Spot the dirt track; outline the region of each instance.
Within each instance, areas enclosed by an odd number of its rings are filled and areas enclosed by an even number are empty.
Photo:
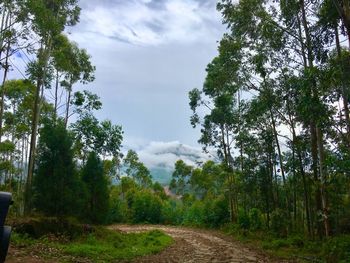
[[[247,247],[222,235],[218,232],[201,230],[185,228],[165,226],[152,226],[144,225],[140,226],[118,225],[110,226],[110,229],[117,229],[126,232],[141,232],[155,229],[159,229],[163,231],[174,238],[175,242],[173,245],[158,254],[136,259],[134,262],[163,263],[233,263],[240,262],[244,263],[253,262],[291,262],[289,261],[274,260],[261,253]]]

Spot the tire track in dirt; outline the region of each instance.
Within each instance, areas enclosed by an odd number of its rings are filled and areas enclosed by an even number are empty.
[[[292,261],[275,260],[270,258],[264,254],[243,245],[236,241],[231,240],[217,232],[211,231],[177,227],[165,226],[135,225],[114,225],[109,227],[110,229],[119,230],[125,232],[142,232],[157,229],[164,231],[167,234],[174,238],[175,242],[173,245],[158,254],[148,256],[135,259],[133,262],[148,263],[226,263],[273,262],[290,262]]]

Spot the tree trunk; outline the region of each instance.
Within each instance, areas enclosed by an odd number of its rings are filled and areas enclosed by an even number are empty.
[[[317,209],[316,213],[321,212],[322,214],[322,199],[326,197],[322,196],[321,186],[318,173],[318,154],[323,155],[323,143],[322,138],[318,138],[319,124],[316,123],[316,119],[313,117],[310,123],[311,142],[312,160],[312,164],[316,189],[315,188],[316,209]],[[311,37],[309,31],[306,15],[305,6],[304,0],[300,1],[301,6],[302,18],[302,22],[304,29],[306,40],[307,55],[308,60],[309,68],[313,68],[313,61],[312,48]],[[311,92],[311,96],[314,101],[319,101],[318,93],[315,81],[310,90]],[[318,233],[321,237],[323,231],[321,231],[322,227],[317,221],[317,227]],[[319,164],[320,168],[320,172],[323,168],[324,162],[320,162]],[[327,229],[323,229],[326,231],[327,233]]]
[[[331,231],[329,217],[329,210],[327,196],[326,190],[327,174],[326,170],[324,167],[324,162],[325,156],[324,158],[323,140],[323,136],[322,132],[320,128],[317,128],[317,137],[318,141],[317,141],[319,153],[320,159],[319,157],[320,168],[321,188],[320,187],[321,192],[322,204],[322,213],[325,231],[325,236],[329,238]]]
[[[55,86],[55,90],[54,105],[54,115],[56,119],[58,114],[57,115],[58,100],[58,96],[59,80],[59,73],[57,69],[56,71],[56,75]]]
[[[5,88],[5,83],[6,81],[9,68],[8,60],[9,56],[10,46],[10,42],[8,42],[6,52],[6,56],[4,66],[4,73],[2,83],[1,99],[0,112],[0,143],[2,138],[3,118],[5,102],[5,93],[6,95]]]
[[[40,91],[42,86],[42,82],[41,79],[38,79],[37,82],[35,94],[35,99],[33,111],[32,127],[30,147],[29,153],[28,172],[26,183],[25,200],[25,214],[29,214],[31,210],[31,199],[32,193],[31,195],[32,185],[32,180],[34,168],[34,164],[36,147],[37,132],[39,121],[40,109],[40,105],[41,101],[40,100],[41,96],[40,95]]]
[[[31,201],[32,193],[31,195],[32,185],[32,181],[34,169],[35,158],[36,146],[37,134],[40,116],[41,108],[41,94],[45,81],[46,77],[46,73],[51,51],[52,46],[52,42],[50,38],[48,38],[46,47],[43,49],[43,44],[40,51],[43,54],[39,54],[38,59],[42,59],[42,64],[39,62],[43,66],[42,70],[42,74],[38,76],[36,86],[35,95],[35,99],[33,107],[33,111],[31,133],[31,137],[29,154],[28,169],[27,179],[26,183],[25,200],[24,213],[29,214],[31,210]]]
[[[65,125],[66,129],[67,127],[69,115],[70,105],[71,97],[72,87],[70,84],[70,87],[68,89],[68,95],[66,107]]]

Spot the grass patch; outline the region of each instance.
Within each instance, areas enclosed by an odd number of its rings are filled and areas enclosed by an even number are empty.
[[[24,233],[22,228],[20,233],[15,230],[12,234],[11,243],[14,247],[21,250],[41,257],[46,259],[51,258],[59,259],[63,262],[72,262],[78,259],[84,259],[93,262],[114,262],[117,260],[130,260],[136,257],[157,253],[173,243],[173,239],[159,230],[155,230],[143,233],[132,233],[128,234],[108,229],[102,227],[92,227],[87,231],[83,231],[80,235],[74,234],[75,236],[58,233],[47,233],[38,237],[30,230],[30,234]]]
[[[98,228],[95,233],[88,235],[68,244],[61,245],[60,248],[66,253],[73,256],[88,258],[96,262],[110,262],[119,259],[131,259],[136,257],[159,252],[169,245],[173,242],[172,238],[164,234],[163,232],[156,230],[144,233],[140,233],[124,234],[102,228]]]
[[[285,238],[278,238],[271,233],[268,233],[264,231],[257,232],[253,232],[245,230],[241,230],[234,226],[227,226],[222,229],[225,233],[244,243],[261,249],[268,253],[269,255],[283,259],[293,259],[299,262],[342,263],[350,262],[350,235],[335,236],[324,240],[310,240],[300,235],[291,235]]]

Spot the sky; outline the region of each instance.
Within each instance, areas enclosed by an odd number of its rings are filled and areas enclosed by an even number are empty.
[[[217,54],[217,43],[221,38],[225,28],[221,23],[220,13],[216,9],[216,0],[80,0],[82,11],[79,24],[68,29],[70,39],[74,40],[80,47],[85,48],[92,57],[92,61],[96,68],[96,80],[86,87],[99,95],[103,103],[103,109],[96,114],[102,119],[108,118],[123,127],[126,146],[136,148],[152,142],[168,142],[177,141],[184,144],[198,147],[197,141],[200,135],[199,131],[192,128],[189,121],[191,113],[188,103],[188,91],[196,87],[201,89],[205,76],[205,67]]]
[[[197,142],[200,136],[200,129],[193,129],[190,123],[191,110],[188,104],[188,92],[194,88],[201,88],[206,75],[205,68],[217,54],[218,42],[225,31],[225,27],[221,22],[221,15],[216,9],[216,0],[80,0],[79,5],[82,9],[79,24],[66,29],[69,38],[78,44],[79,48],[85,48],[92,58],[92,63],[96,66],[95,81],[85,86],[79,85],[73,89],[87,89],[99,95],[103,104],[103,109],[95,113],[100,120],[109,119],[115,124],[122,125],[124,132],[123,150],[133,149],[139,152],[141,160],[150,166],[154,164],[155,159],[167,161],[169,165],[178,157],[177,153],[169,157],[168,153],[182,145],[191,152],[197,151],[199,156],[202,148]],[[158,152],[168,152],[162,158]]]

